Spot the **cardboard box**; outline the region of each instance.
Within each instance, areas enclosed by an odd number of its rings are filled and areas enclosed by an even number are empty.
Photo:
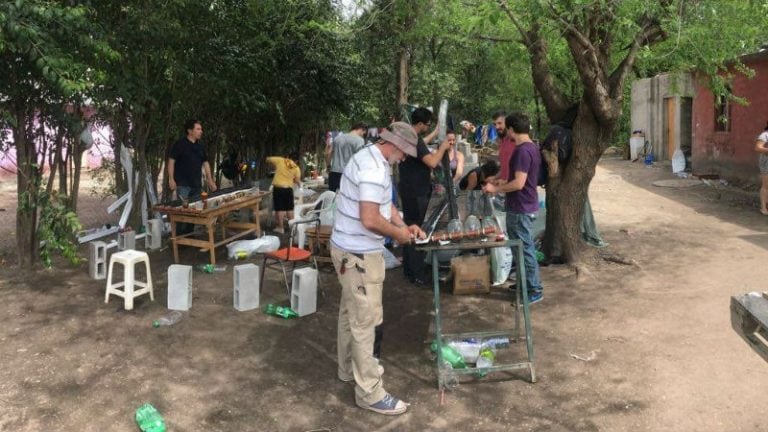
[[[486,294],[490,292],[490,268],[489,255],[484,256],[460,256],[451,259],[451,264],[453,275],[453,295],[480,294]]]

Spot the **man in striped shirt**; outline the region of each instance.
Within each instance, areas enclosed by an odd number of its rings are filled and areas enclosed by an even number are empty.
[[[415,156],[418,139],[412,127],[405,122],[396,122],[381,133],[379,142],[358,151],[345,167],[337,196],[333,230],[331,238],[331,254],[342,288],[337,335],[338,377],[343,381],[356,381],[355,396],[357,406],[387,415],[398,415],[406,411],[408,404],[392,396],[384,390],[380,368],[373,355],[374,329],[383,322],[382,293],[385,270],[383,254],[384,237],[390,237],[401,244],[407,244],[413,239],[426,237],[417,225],[405,226],[392,200],[390,166],[403,160],[406,155]]]

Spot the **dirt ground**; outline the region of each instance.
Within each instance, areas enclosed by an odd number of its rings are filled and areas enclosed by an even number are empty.
[[[172,431],[767,431],[768,365],[743,342],[729,326],[729,296],[765,288],[768,221],[755,207],[756,195],[720,185],[667,188],[652,186],[653,181],[673,178],[666,167],[650,168],[606,156],[600,163],[590,194],[598,226],[609,246],[588,256],[589,275],[580,282],[566,266],[543,267],[544,301],[531,307],[538,382],[532,385],[524,372],[492,375],[484,379],[464,381],[440,403],[433,360],[429,354],[432,292],[406,285],[399,270],[388,271],[384,297],[385,319],[383,358],[385,388],[412,404],[407,415],[391,418],[363,411],[354,405],[353,386],[336,380],[335,345],[338,285],[333,274],[322,274],[326,298],[319,301],[318,313],[290,322],[257,311],[239,312],[232,308],[232,265],[222,274],[195,273],[193,309],[175,326],[153,329],[149,323],[166,312],[166,267],[173,261],[170,248],[151,254],[156,301],[142,298],[132,312],[124,311],[118,297],[104,304],[104,282],[89,279],[86,265],[20,274],[12,266],[13,193],[6,180],[0,186],[0,203],[6,263],[0,269],[0,407],[0,431],[135,431],[134,410],[145,402],[154,403]],[[495,290],[489,296],[443,297],[443,319],[448,330],[475,330],[513,326],[507,291]],[[272,272],[262,290],[261,303],[287,302],[286,292]],[[637,265],[622,265],[602,260],[599,254],[616,254],[636,261]],[[190,249],[181,256],[186,263],[202,263],[206,255]],[[513,345],[514,354],[522,360],[523,347]]]

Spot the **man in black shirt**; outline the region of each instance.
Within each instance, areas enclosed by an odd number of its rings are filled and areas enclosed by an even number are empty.
[[[399,164],[400,181],[398,187],[402,204],[403,218],[405,225],[422,225],[425,218],[432,192],[431,171],[440,164],[444,153],[450,148],[450,143],[445,140],[433,154],[424,142],[430,142],[439,132],[437,128],[423,139],[420,136],[429,130],[432,120],[432,112],[425,108],[418,108],[411,114],[411,123],[419,138],[417,146],[417,158],[407,156],[405,160]],[[416,250],[412,244],[403,247],[403,267],[405,276],[414,284],[425,284],[428,280],[424,263],[425,253]]]
[[[198,120],[188,120],[185,124],[186,136],[177,141],[171,149],[167,163],[167,169],[170,189],[176,191],[179,199],[193,201],[198,200],[202,191],[201,168],[205,174],[209,190],[213,193],[217,188],[213,179],[205,145],[200,141],[203,131],[201,124]]]

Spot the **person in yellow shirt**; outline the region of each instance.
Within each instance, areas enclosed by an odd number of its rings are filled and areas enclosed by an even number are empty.
[[[296,160],[298,160],[298,154],[293,153],[288,157],[275,156],[267,157],[266,161],[275,167],[275,172],[272,183],[273,189],[273,209],[275,213],[277,227],[273,231],[280,233],[284,233],[284,221],[287,213],[288,219],[292,219],[294,203],[293,188],[293,184],[300,185],[301,172]]]

